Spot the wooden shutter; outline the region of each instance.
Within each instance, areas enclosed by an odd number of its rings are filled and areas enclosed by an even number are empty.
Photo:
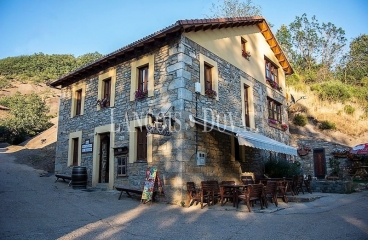
[[[111,80],[110,78],[105,80],[104,81],[103,97],[104,98],[106,97],[108,101],[110,101],[111,91]]]
[[[206,64],[204,64],[204,70],[205,90],[212,90],[212,67]]]
[[[147,132],[146,128],[142,127],[142,132],[140,128],[137,128],[137,161],[147,161]]]
[[[76,106],[75,115],[80,115],[81,113],[81,105],[82,95],[82,91],[81,89],[77,91],[76,92]]]
[[[73,143],[72,141],[73,149],[73,160],[72,158],[73,162],[72,165],[74,166],[78,166],[78,156],[79,142],[79,138],[74,138],[72,139]]]
[[[250,127],[250,123],[249,108],[249,97],[248,93],[249,87],[248,88],[245,84],[244,87],[244,99],[245,113],[244,111],[245,117],[245,125],[246,127]]]

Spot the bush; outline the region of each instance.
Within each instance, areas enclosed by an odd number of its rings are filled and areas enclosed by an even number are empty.
[[[350,115],[351,115],[355,112],[355,108],[350,105],[345,105],[344,108],[345,113],[346,113]]]
[[[299,162],[291,163],[285,160],[269,159],[265,164],[265,173],[268,177],[273,178],[281,178],[283,177],[290,178],[294,175],[298,175],[301,174],[300,164]]]
[[[301,114],[296,114],[293,119],[293,123],[298,126],[304,126],[306,125],[308,121],[306,116]]]
[[[324,130],[332,130],[336,129],[335,123],[329,122],[331,121],[325,120],[327,121],[322,121],[320,125],[319,124],[319,129]]]
[[[311,86],[311,90],[316,92],[319,98],[323,100],[336,101],[344,102],[350,99],[352,95],[349,86],[337,81],[328,81],[330,82],[325,82],[320,84],[316,84]]]

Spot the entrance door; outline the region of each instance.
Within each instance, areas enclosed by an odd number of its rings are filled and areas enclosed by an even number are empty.
[[[320,178],[318,179],[325,178],[326,172],[326,165],[325,154],[325,150],[323,149],[314,149],[313,152],[314,163],[314,167],[315,177]]]
[[[99,170],[99,183],[108,183],[109,181],[109,159],[110,139],[110,135],[108,134],[101,134],[100,151]]]

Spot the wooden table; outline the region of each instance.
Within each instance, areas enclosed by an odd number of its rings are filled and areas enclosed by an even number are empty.
[[[249,185],[239,184],[232,185],[230,184],[222,184],[221,186],[220,184],[220,189],[221,203],[223,203],[223,199],[226,198],[225,195],[225,190],[226,188],[230,189],[231,193],[230,197],[227,198],[232,198],[233,203],[233,207],[235,207],[235,203],[237,202],[237,190],[241,188],[245,188]]]

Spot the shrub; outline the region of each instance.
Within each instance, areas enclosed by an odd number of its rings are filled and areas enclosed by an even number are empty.
[[[336,81],[328,81],[330,82],[325,82],[320,84],[316,84],[311,86],[311,90],[316,92],[319,98],[323,100],[336,101],[344,102],[351,98],[352,94],[350,88],[346,85],[340,82]]]
[[[345,113],[346,113],[350,115],[351,115],[355,112],[355,108],[350,105],[345,105],[344,108]]]
[[[335,123],[329,122],[331,121],[325,120],[327,121],[322,121],[320,125],[319,124],[319,129],[324,130],[332,130],[336,129]]]
[[[269,159],[265,164],[265,173],[268,177],[275,178],[280,178],[284,177],[289,178],[293,176],[294,175],[298,175],[301,173],[300,164],[295,163],[291,163],[285,160]]]
[[[308,121],[306,116],[301,114],[296,114],[293,119],[293,123],[296,125],[300,126],[304,126],[306,125]]]

